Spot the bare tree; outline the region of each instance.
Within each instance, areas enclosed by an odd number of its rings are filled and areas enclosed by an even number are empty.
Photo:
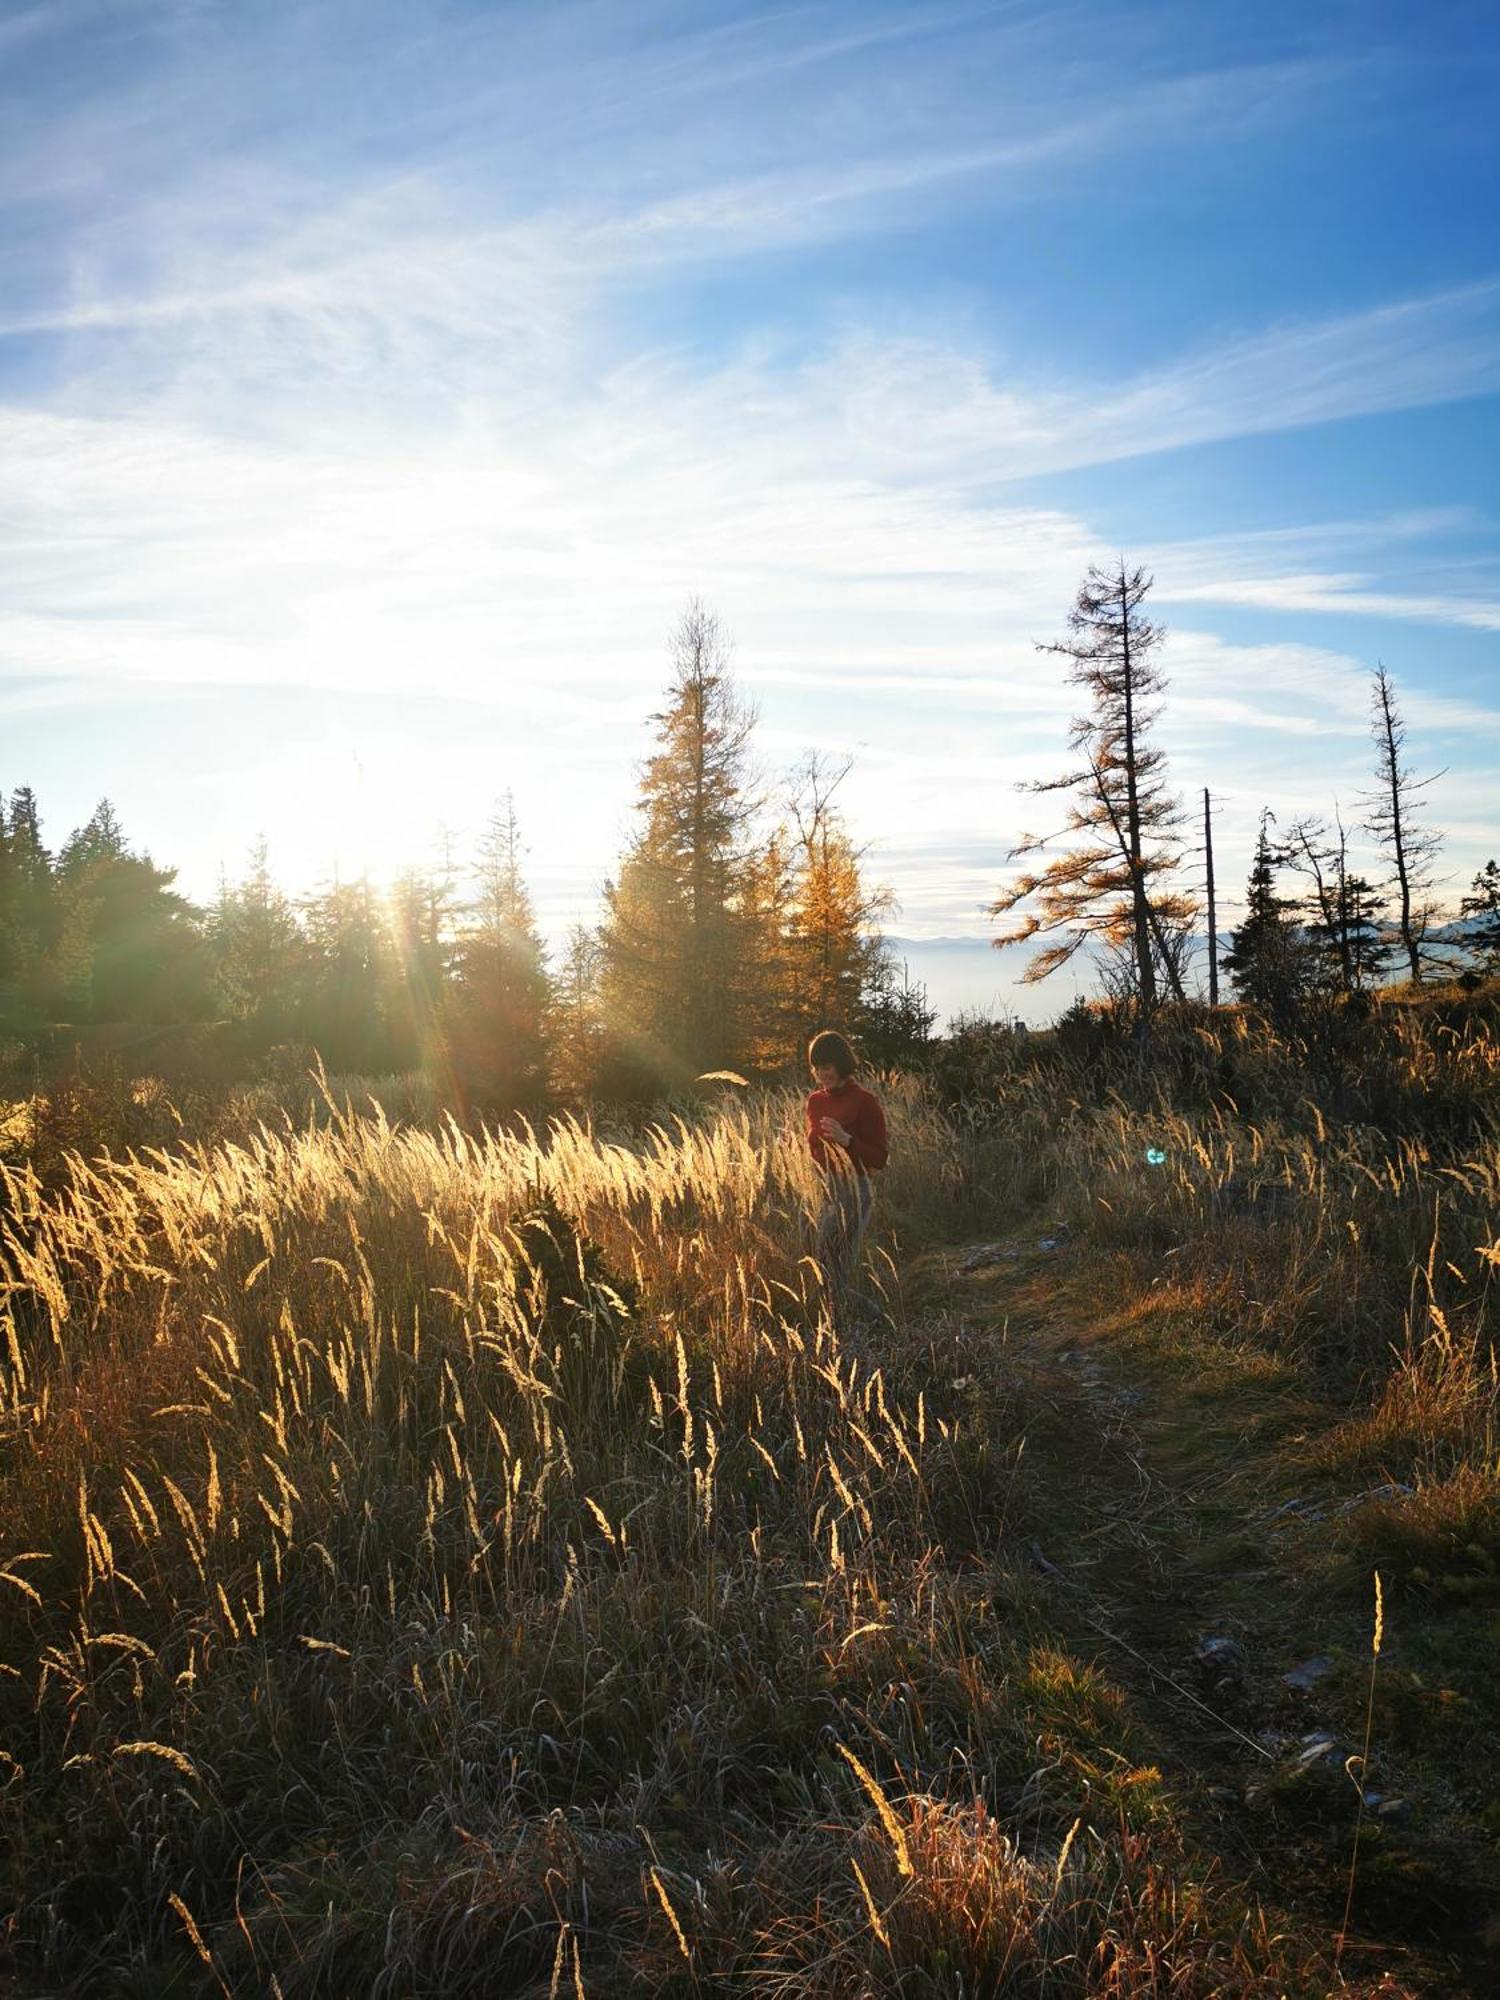
[[[1424,792],[1443,772],[1418,781],[1402,760],[1407,731],[1397,707],[1394,686],[1388,670],[1380,662],[1372,679],[1372,733],[1376,748],[1376,790],[1361,802],[1368,808],[1365,827],[1388,858],[1399,897],[1398,932],[1414,984],[1422,980],[1423,946],[1438,914],[1433,897],[1432,868],[1443,841],[1440,834],[1419,824]]]
[[[1037,906],[994,940],[998,947],[1044,935],[1054,938],[1022,975],[1028,984],[1044,978],[1092,940],[1114,947],[1128,940],[1135,998],[1145,1018],[1155,1009],[1163,980],[1174,999],[1183,999],[1182,952],[1174,934],[1195,914],[1192,899],[1157,882],[1180,864],[1180,806],[1166,789],[1162,751],[1147,741],[1163,680],[1153,657],[1164,635],[1140,610],[1153,582],[1140,567],[1128,572],[1122,559],[1110,573],[1091,565],[1068,621],[1072,638],[1038,648],[1071,661],[1070,681],[1088,692],[1092,709],[1073,723],[1069,741],[1080,762],[1064,776],[1028,787],[1036,793],[1075,791],[1066,831],[1084,837],[1078,845],[1019,877],[992,904],[991,915],[1006,916],[1033,897]],[[1011,860],[1038,853],[1047,845],[1046,837],[1026,835],[1011,852]]]

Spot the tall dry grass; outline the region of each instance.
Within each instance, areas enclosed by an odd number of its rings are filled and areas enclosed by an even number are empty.
[[[1003,1037],[975,1051],[974,1065],[1015,1158],[1026,1160],[1032,1194],[1114,1268],[1100,1280],[1125,1305],[1144,1299],[1188,1330],[1274,1350],[1348,1412],[1310,1447],[1310,1473],[1340,1489],[1406,1486],[1348,1523],[1353,1578],[1379,1560],[1392,1583],[1500,1569],[1500,1391],[1496,1299],[1500,1268],[1500,1027],[1495,990],[1389,1000],[1367,1017],[1313,1016],[1304,1038],[1290,1038],[1244,1014],[1168,1019],[1148,1052],[1104,1023],[1078,1037]]]
[[[475,1134],[435,1122],[420,1079],[385,1083],[372,1104],[337,1089],[222,1141],[7,1172],[0,1404],[0,1947],[24,1978],[76,1990],[334,1993],[620,1992],[1198,1994],[1318,1991],[1328,1975],[1202,1884],[1127,1708],[1089,1665],[1059,1650],[1015,1553],[1027,1502],[1015,1377],[960,1328],[909,1319],[900,1292],[902,1250],[1044,1214],[1204,1321],[1295,1353],[1359,1398],[1339,1448],[1413,1484],[1413,1548],[1474,1534],[1495,1502],[1496,1049],[1483,1025],[1411,1019],[1381,1025],[1383,1055],[1335,1050],[1341,1081],[1253,1024],[1183,1025],[1152,1056],[1018,1038],[945,1109],[922,1083],[886,1080],[896,1153],[881,1190],[877,1322],[840,1335],[804,1256],[815,1192],[790,1092],[719,1104],[637,1132],[563,1120],[543,1133]]]
[[[1195,1882],[1119,1697],[1050,1642],[1006,1537],[1024,1415],[1001,1388],[952,1381],[933,1330],[907,1324],[888,1241],[965,1227],[1012,1182],[1011,1147],[941,1113],[918,1084],[890,1084],[895,1163],[882,1191],[887,1309],[877,1324],[840,1338],[804,1254],[814,1192],[795,1097],[776,1094],[617,1141],[569,1120],[536,1137],[393,1125],[378,1105],[213,1145],[70,1163],[60,1189],[10,1172],[0,1346],[0,1949],[20,1976],[70,1990],[413,1994],[665,1991],[1196,1994],[1285,1990],[1270,1941]]]

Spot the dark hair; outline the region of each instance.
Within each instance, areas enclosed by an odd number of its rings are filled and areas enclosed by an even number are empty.
[[[813,1037],[808,1048],[808,1065],[814,1069],[826,1064],[837,1068],[842,1078],[847,1079],[853,1075],[857,1067],[857,1059],[849,1042],[844,1035],[834,1031],[823,1031]]]

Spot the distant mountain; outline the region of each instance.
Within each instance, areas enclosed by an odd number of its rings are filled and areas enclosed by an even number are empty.
[[[1074,962],[1033,987],[1022,984],[1023,975],[1041,947],[1016,945],[999,950],[984,936],[958,936],[917,939],[888,934],[885,940],[896,962],[906,964],[912,981],[926,986],[931,1004],[937,1009],[939,1033],[960,1012],[975,1012],[1003,1019],[1019,1018],[1034,1026],[1045,1026],[1056,1020],[1080,994],[1088,998],[1099,991],[1093,963],[1082,951]],[[1206,945],[1197,940],[1187,956],[1186,979],[1189,991],[1206,983]],[[1227,933],[1220,936],[1220,955],[1230,947]]]
[[[896,963],[905,963],[912,982],[926,987],[931,1004],[937,1009],[939,1032],[960,1012],[981,1013],[1003,1019],[1020,1018],[1035,1026],[1054,1020],[1088,984],[1083,968],[1061,972],[1039,986],[1027,987],[1019,983],[1036,950],[1015,945],[999,951],[984,936],[957,936],[917,939],[888,934],[884,939]]]

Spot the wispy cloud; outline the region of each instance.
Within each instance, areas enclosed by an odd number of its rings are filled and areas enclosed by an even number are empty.
[[[889,840],[907,908],[943,928],[963,814],[1003,854],[1024,815],[1011,785],[1055,770],[1074,696],[1032,643],[1055,632],[1102,534],[1086,507],[1038,501],[1023,482],[1061,471],[1500,390],[1500,281],[1452,285],[1358,309],[1193,316],[1153,360],[1064,365],[1002,309],[915,300],[902,260],[918,226],[984,209],[1015,231],[1066,225],[1067,206],[1143,157],[1183,163],[1275,137],[1352,66],[1313,48],[1247,66],[1154,48],[1123,104],[1107,60],[1139,9],[782,7],[684,32],[671,14],[573,6],[422,10],[319,0],[305,8],[101,10],[92,66],[47,70],[0,140],[8,306],[0,352],[17,385],[0,411],[0,674],[28,676],[21,710],[86,689],[328,689],[353,737],[361,703],[469,703],[451,750],[405,787],[415,813],[472,815],[501,780],[556,816],[555,758],[587,776],[569,802],[567,878],[616,851],[630,792],[629,752],[657,696],[665,628],[688,593],[709,595],[737,633],[770,755],[816,739],[859,752],[850,809]],[[1244,829],[1265,797],[1290,807],[1363,766],[1364,667],[1331,645],[1238,646],[1189,629],[1171,638],[1173,757],[1190,783],[1235,741]],[[1154,553],[1163,603],[1306,616],[1430,617],[1488,632],[1500,616],[1482,581],[1410,572],[1403,551],[1483,529],[1432,511],[1405,524],[1333,523],[1163,545]],[[338,811],[306,801],[329,745],[316,731],[204,763],[195,803],[267,796],[310,854]],[[885,281],[779,292],[770,275],[861,256],[879,231],[900,232]],[[40,7],[0,29],[25,60],[43,66],[71,15]],[[1424,727],[1491,729],[1483,706],[1414,696]],[[362,743],[365,771],[398,770],[407,743],[395,723]],[[918,831],[954,827],[946,858],[921,859]]]

